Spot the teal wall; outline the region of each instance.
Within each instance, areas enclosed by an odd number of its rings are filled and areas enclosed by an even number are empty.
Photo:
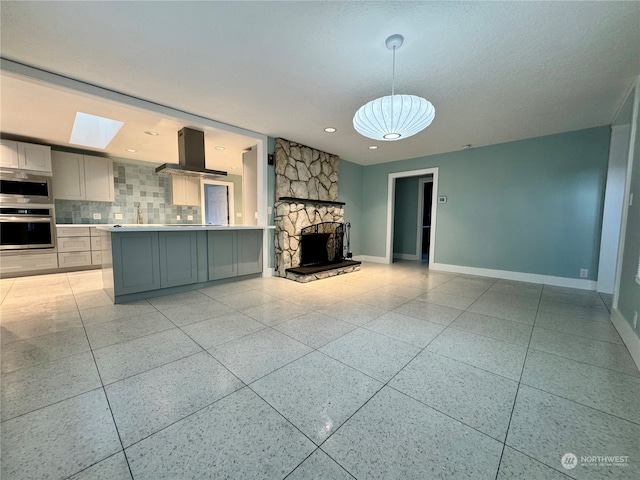
[[[628,211],[626,225],[618,301],[618,309],[633,329],[633,320],[634,312],[640,313],[640,286],[636,281],[635,276],[637,272],[640,253],[640,110],[636,105],[636,111],[634,112],[635,122],[637,126],[635,136],[631,141],[634,146],[634,153],[631,178],[630,191],[633,196],[634,200]],[[635,329],[636,335],[640,336],[639,329]]]
[[[418,204],[419,179],[416,177],[409,177],[396,179],[394,214],[394,228],[393,253],[416,255],[416,248]]]
[[[361,255],[385,257],[388,174],[439,166],[438,194],[448,196],[447,204],[437,204],[436,246],[435,261],[439,263],[574,278],[578,278],[581,267],[589,269],[588,279],[596,280],[602,213],[610,134],[609,126],[589,129],[455,152],[369,166],[363,168],[362,233],[360,241]]]
[[[339,190],[338,201],[345,202],[344,213],[345,211],[345,222],[351,223],[351,250],[354,255],[361,255],[361,240],[364,229],[364,225],[362,220],[363,176],[364,167],[360,165],[350,162],[341,159],[339,173]]]

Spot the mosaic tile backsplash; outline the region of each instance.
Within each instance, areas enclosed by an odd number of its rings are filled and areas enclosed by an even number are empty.
[[[56,224],[137,224],[137,208],[141,211],[143,223],[148,224],[202,224],[201,208],[197,207],[177,206],[171,205],[171,189],[170,178],[155,173],[155,166],[141,165],[137,163],[113,160],[114,177],[115,201],[111,203],[64,200],[55,200],[56,218]],[[101,219],[97,220],[92,219],[95,212],[101,214]],[[117,212],[123,215],[122,219],[114,219]],[[187,215],[192,215],[194,220],[187,220]],[[177,220],[177,215],[181,215],[181,220]]]

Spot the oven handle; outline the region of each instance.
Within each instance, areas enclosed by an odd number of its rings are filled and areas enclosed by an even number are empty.
[[[20,222],[41,223],[52,222],[52,217],[42,217],[20,216],[0,216],[0,223],[13,222]]]

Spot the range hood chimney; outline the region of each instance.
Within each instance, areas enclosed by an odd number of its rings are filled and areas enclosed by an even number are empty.
[[[214,177],[226,176],[227,172],[205,168],[205,153],[204,132],[186,127],[178,132],[178,144],[179,164],[166,163],[156,168],[156,172],[160,174],[210,178]]]

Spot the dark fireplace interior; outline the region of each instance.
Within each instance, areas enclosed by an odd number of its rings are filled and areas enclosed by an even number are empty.
[[[301,258],[300,267],[319,266],[342,262],[343,260],[343,242],[344,224],[339,222],[326,222],[305,227],[301,232]]]

